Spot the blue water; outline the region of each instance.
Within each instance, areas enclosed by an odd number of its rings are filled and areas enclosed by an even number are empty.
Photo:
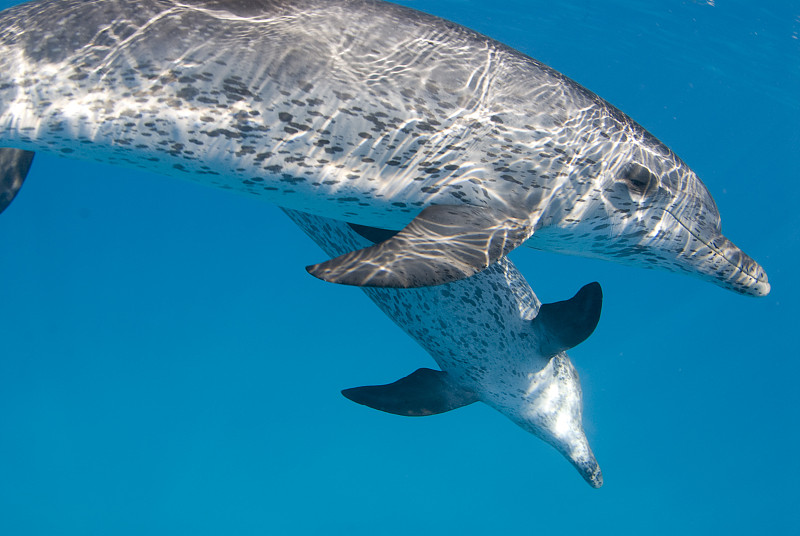
[[[391,416],[353,404],[338,394],[341,388],[392,381],[433,361],[357,290],[323,283],[307,275],[303,267],[326,256],[273,205],[146,173],[39,155],[19,197],[0,219],[0,535],[283,534],[405,535],[412,534],[786,534],[797,530],[800,352],[797,347],[800,241],[800,1],[754,1],[647,1],[416,0],[403,3],[468,25],[553,66],[615,104],[670,146],[701,176],[719,204],[725,234],[766,268],[773,290],[767,298],[746,298],[688,277],[521,249],[511,255],[544,302],[566,298],[587,282],[597,279],[606,291],[603,315],[596,333],[570,353],[583,381],[586,430],[604,473],[605,487],[592,490],[557,452],[481,403],[438,416],[414,419]]]

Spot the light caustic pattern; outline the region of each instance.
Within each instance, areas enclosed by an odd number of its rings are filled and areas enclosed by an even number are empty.
[[[764,295],[770,290],[763,269],[722,237],[716,207],[701,181],[675,155],[633,121],[595,95],[533,59],[460,26],[399,6],[378,2],[304,0],[252,2],[144,0],[140,2],[59,0],[25,4],[4,12],[0,24],[0,134],[10,146],[138,167],[260,197],[279,205],[374,227],[399,230],[430,205],[465,205],[488,208],[497,226],[510,225],[507,235],[529,237],[528,246],[693,274],[745,294]]]

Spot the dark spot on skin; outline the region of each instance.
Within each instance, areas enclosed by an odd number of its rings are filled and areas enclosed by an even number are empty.
[[[217,129],[207,132],[206,134],[211,137],[217,137],[221,135],[226,137],[227,139],[236,138],[241,138],[242,136],[240,133],[231,131],[226,129]]]
[[[280,181],[292,184],[297,184],[297,183],[306,181],[306,179],[302,177],[296,177],[291,175],[285,174],[284,173]],[[287,192],[289,192],[288,189]]]
[[[240,77],[232,76],[223,81],[223,90],[227,98],[231,100],[241,100],[245,97],[254,96],[240,80]]]
[[[293,118],[293,115],[286,112],[280,112],[278,115],[279,120],[280,120],[287,123],[291,122]]]
[[[195,98],[200,92],[199,90],[191,86],[188,86],[181,89],[177,94],[178,97],[185,100],[191,100]]]
[[[514,183],[515,184],[522,185],[523,183],[512,176],[510,175],[504,174],[500,176],[500,178],[508,182]]]

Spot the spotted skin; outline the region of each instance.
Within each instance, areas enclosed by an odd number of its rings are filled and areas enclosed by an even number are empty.
[[[550,352],[550,330],[535,330],[532,324],[542,304],[510,260],[504,258],[479,274],[450,284],[414,289],[363,288],[365,292],[380,309],[429,353],[455,386],[464,392],[491,406],[520,426],[553,446],[575,466],[586,481],[595,488],[602,486],[602,474],[586,438],[582,425],[582,395],[578,375],[565,351]],[[369,245],[368,241],[343,222],[290,210],[285,211],[328,255],[336,255]]]
[[[6,146],[141,168],[256,196],[285,207],[380,228],[400,230],[429,205],[472,205],[511,217],[528,246],[695,275],[746,295],[766,295],[770,289],[763,269],[721,235],[718,210],[704,185],[676,155],[624,114],[589,91],[537,61],[459,25],[411,9],[375,0],[53,0],[25,3],[0,13],[0,138]]]

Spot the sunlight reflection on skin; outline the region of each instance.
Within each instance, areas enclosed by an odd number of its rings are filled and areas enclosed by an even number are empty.
[[[476,394],[480,400],[496,409],[521,427],[550,444],[571,461],[591,486],[602,486],[602,475],[582,429],[582,396],[578,376],[566,353],[560,352],[553,356],[543,354],[541,341],[531,324],[542,304],[510,260],[503,258],[481,273],[460,281],[434,287],[399,290],[364,287],[364,292],[396,323],[425,349],[460,388]],[[366,246],[370,243],[343,222],[287,210],[287,214],[331,256]]]
[[[463,27],[394,4],[337,1],[251,2],[141,0],[135,3],[118,0],[32,2],[6,10],[0,19],[0,134],[10,147],[137,167],[263,198],[284,207],[386,229],[401,230],[424,209],[433,205],[465,205],[487,209],[488,230],[499,226],[520,245],[690,274],[744,294],[765,295],[770,291],[764,270],[721,235],[717,209],[705,186],[677,156],[624,114],[592,93],[535,60]],[[487,265],[481,261],[470,270],[453,270],[460,278]],[[473,259],[493,257],[483,250],[472,253]],[[456,250],[460,250],[457,226],[452,234]],[[396,261],[389,269],[409,271]]]

